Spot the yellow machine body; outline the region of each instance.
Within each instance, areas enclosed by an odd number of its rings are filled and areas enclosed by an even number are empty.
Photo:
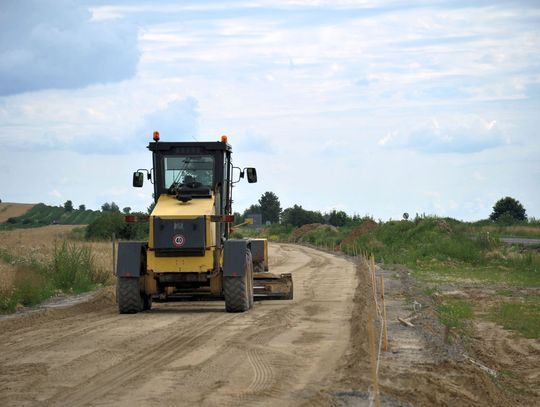
[[[144,180],[144,171],[153,184],[155,205],[148,218],[149,232],[148,242],[120,242],[116,270],[119,313],[133,313],[151,309],[153,301],[183,300],[193,298],[224,299],[226,312],[244,312],[252,307],[255,296],[271,299],[292,299],[292,279],[290,274],[274,275],[268,272],[268,242],[264,239],[231,239],[232,229],[232,186],[247,174],[248,183],[257,182],[256,170],[251,167],[240,169],[233,166],[231,159],[232,148],[224,138],[219,142],[159,142],[159,135],[148,147],[153,153],[153,170],[139,170],[133,174],[133,187],[142,187]],[[241,172],[237,179],[233,174],[233,170]]]
[[[214,271],[214,251],[216,248],[216,223],[210,221],[212,215],[215,215],[215,206],[213,198],[192,200],[185,203],[178,201],[174,196],[162,195],[159,199],[150,216],[149,221],[149,236],[147,260],[147,270],[155,273],[174,272],[196,272],[201,273]],[[163,219],[173,219],[177,220],[186,219],[195,219],[201,216],[205,216],[205,226],[206,230],[205,237],[205,255],[202,257],[156,257],[154,249],[154,238],[155,234],[160,232],[154,230],[154,218],[157,216]]]

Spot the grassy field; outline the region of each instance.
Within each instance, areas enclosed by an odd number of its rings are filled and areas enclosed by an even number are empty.
[[[33,306],[54,295],[62,294],[81,293],[113,282],[111,243],[103,241],[89,242],[72,238],[73,234],[78,228],[70,225],[51,225],[44,227],[0,231],[0,312],[11,312],[22,306]]]
[[[538,338],[539,334],[535,326],[540,326],[540,297],[535,289],[540,289],[540,249],[505,245],[498,240],[499,234],[526,233],[534,237],[540,226],[491,226],[483,224],[476,225],[445,218],[426,217],[407,221],[376,222],[367,218],[355,226],[339,227],[316,224],[294,228],[288,225],[273,225],[264,229],[236,228],[235,237],[259,236],[274,240],[304,243],[347,254],[370,253],[387,268],[393,265],[404,265],[410,270],[425,292],[437,293],[438,313],[442,322],[451,329],[462,330],[465,320],[472,318],[477,310],[474,303],[445,297],[443,286],[456,287],[469,284],[493,285],[497,287],[497,299],[486,312],[490,319],[521,334]],[[87,242],[84,229],[66,225],[51,225],[38,228],[0,230],[0,271],[1,297],[12,296],[0,308],[11,311],[17,304],[32,305],[55,292],[76,292],[88,289],[93,285],[109,282],[112,276],[110,243],[103,241]],[[18,219],[16,224],[36,225],[42,222],[48,222],[58,216],[66,222],[85,221],[94,215],[85,211],[64,212],[62,208],[47,207],[38,203]],[[78,267],[61,266],[72,262]],[[81,275],[77,275],[78,268],[86,271]],[[12,287],[19,287],[14,293]],[[64,259],[73,259],[66,263]]]
[[[27,228],[44,226],[54,224],[65,224],[69,225],[84,224],[89,224],[98,217],[101,213],[100,211],[82,210],[65,211],[64,207],[59,207],[51,206],[40,203],[27,208],[19,206],[21,204],[5,204],[4,208],[7,213],[13,212],[13,216],[4,216],[5,220],[4,223],[0,223],[0,230],[6,230],[18,228]],[[14,210],[15,207],[20,209],[24,213],[20,214]]]
[[[360,252],[372,253],[378,262],[388,268],[394,265],[404,265],[410,270],[418,283],[420,291],[434,293],[438,304],[437,312],[443,324],[456,331],[463,332],[467,321],[485,314],[476,311],[475,301],[446,297],[444,286],[447,290],[460,289],[464,286],[474,285],[499,287],[497,292],[506,292],[508,295],[497,295],[486,311],[486,317],[506,328],[518,332],[526,337],[539,338],[540,316],[538,291],[540,287],[540,247],[509,246],[500,242],[498,236],[522,236],[535,237],[540,235],[540,225],[501,226],[466,223],[447,218],[426,217],[407,221],[372,222],[369,218],[356,227],[330,228],[326,225],[309,225],[296,229],[279,224],[260,230],[246,229],[238,232],[246,236],[257,235],[274,240],[308,243],[326,249],[352,254]]]
[[[2,202],[0,205],[0,224],[6,222],[9,218],[22,216],[35,205],[33,204],[28,204],[14,203]]]
[[[67,211],[62,207],[57,207],[40,204],[34,205],[4,204],[0,209],[4,215],[5,223],[0,224],[0,312],[11,312],[22,307],[33,306],[54,295],[78,293],[88,291],[100,286],[112,283],[112,248],[109,242],[112,233],[121,239],[147,238],[148,223],[143,222],[133,225],[124,223],[124,215],[119,212],[106,212],[86,210],[77,210]]]

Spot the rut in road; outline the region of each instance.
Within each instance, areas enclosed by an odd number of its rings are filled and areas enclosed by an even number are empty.
[[[0,339],[9,351],[0,355],[0,406],[65,405],[131,406],[135,404],[167,406],[188,405],[274,405],[281,401],[289,405],[300,405],[318,393],[323,383],[333,379],[340,360],[347,351],[349,344],[352,299],[356,285],[355,266],[345,259],[303,247],[283,244],[270,246],[271,270],[277,273],[292,272],[295,285],[295,299],[291,301],[261,301],[248,313],[226,314],[222,302],[188,302],[156,304],[154,310],[134,315],[116,315],[115,306],[109,298],[85,311],[85,306],[73,307],[74,312],[55,309],[40,317],[33,317],[32,325],[9,321],[0,321]]]

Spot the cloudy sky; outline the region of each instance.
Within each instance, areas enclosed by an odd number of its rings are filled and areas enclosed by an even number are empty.
[[[154,129],[160,131],[163,141],[212,141],[227,133],[237,166],[257,166],[259,184],[241,183],[235,190],[235,210],[242,211],[267,191],[275,191],[284,208],[297,203],[308,209],[327,211],[335,209],[382,219],[400,218],[403,212],[434,214],[468,220],[487,218],[496,199],[509,195],[520,200],[530,216],[540,217],[540,3],[535,1],[350,0],[108,1],[100,0],[0,0],[0,197],[2,201],[61,204],[68,199],[94,209],[109,201],[143,210],[151,201],[151,187],[131,188],[131,172],[152,166],[146,146]]]

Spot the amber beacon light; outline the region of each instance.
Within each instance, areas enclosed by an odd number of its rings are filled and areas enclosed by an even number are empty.
[[[221,142],[226,143],[227,143],[228,139],[227,135],[222,135],[221,138]]]
[[[160,136],[160,135],[158,131],[154,131],[153,134],[153,140],[157,142],[158,140],[159,142]]]

